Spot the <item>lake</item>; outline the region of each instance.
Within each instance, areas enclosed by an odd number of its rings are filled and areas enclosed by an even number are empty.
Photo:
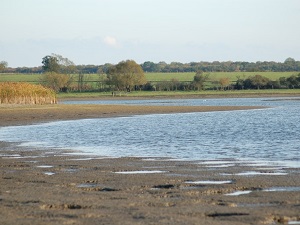
[[[147,115],[142,115],[127,117],[88,119],[55,122],[33,125],[4,127],[0,128],[0,141],[21,142],[23,146],[48,148],[69,149],[77,150],[94,155],[114,157],[125,157],[129,156],[140,157],[165,157],[183,160],[210,160],[229,159],[253,161],[270,161],[295,167],[300,167],[300,103],[299,99],[293,98],[288,99],[274,98],[230,98],[228,99],[217,99],[137,100],[85,101],[86,102],[68,101],[61,104],[104,104],[179,105],[243,105],[272,107],[267,109],[215,112],[188,113]]]

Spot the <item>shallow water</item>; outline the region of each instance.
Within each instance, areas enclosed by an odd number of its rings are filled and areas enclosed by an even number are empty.
[[[291,165],[296,168],[300,166],[300,125],[299,121],[300,101],[293,100],[285,101],[269,101],[274,99],[247,98],[243,99],[221,99],[159,100],[97,101],[93,104],[136,104],[159,105],[234,105],[267,106],[273,108],[254,110],[195,113],[155,115],[144,115],[128,117],[92,119],[54,122],[27,126],[4,127],[0,128],[0,141],[22,142],[23,146],[73,149],[97,155],[113,157],[133,156],[144,157],[165,157],[189,160],[202,160],[235,159],[253,162],[259,160],[269,162],[278,162],[278,165]],[[71,104],[80,102],[67,102]],[[92,102],[83,102],[90,104]]]

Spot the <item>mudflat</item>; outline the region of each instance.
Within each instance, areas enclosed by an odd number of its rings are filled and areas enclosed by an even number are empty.
[[[41,149],[21,147],[13,143],[0,142],[0,224],[284,224],[300,221],[300,168],[260,166],[235,160],[225,160],[211,162],[201,161],[178,161],[166,158],[111,158],[96,156],[86,156],[72,150]],[[0,106],[0,126],[21,125],[51,121],[118,116],[127,116],[139,114],[161,113],[196,112],[219,110],[237,110],[252,109],[258,107],[196,107],[128,106],[57,105],[53,106]]]
[[[126,116],[148,114],[182,113],[197,112],[219,111],[242,110],[263,108],[264,107],[248,106],[155,106],[133,105],[65,105],[61,104],[55,105],[34,105],[30,106],[14,105],[0,105],[0,126],[18,125],[45,122],[49,121],[68,120],[91,118]]]

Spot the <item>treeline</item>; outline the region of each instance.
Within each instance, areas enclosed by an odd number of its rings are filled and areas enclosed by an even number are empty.
[[[224,77],[217,80],[210,80],[209,75],[198,71],[194,77],[193,81],[189,82],[181,82],[175,79],[171,79],[170,81],[154,82],[149,82],[141,88],[142,90],[149,91],[175,91],[179,90],[183,91],[194,90],[238,90],[261,89],[296,89],[300,88],[300,73],[296,75],[292,75],[288,77],[282,77],[275,81],[268,78],[259,74],[245,78],[237,77],[237,80],[235,82],[231,82],[229,78]]]
[[[250,77],[237,77],[237,81],[232,81],[226,77],[222,77],[218,79],[211,79],[208,73],[204,73],[199,70],[191,81],[180,81],[175,78],[169,80],[159,81],[149,81],[138,84],[136,83],[130,87],[122,84],[126,84],[129,82],[122,76],[116,75],[121,79],[110,79],[105,74],[99,75],[99,80],[90,81],[87,74],[82,75],[80,79],[76,79],[69,83],[65,91],[76,92],[109,92],[119,90],[125,91],[125,92],[134,90],[137,91],[190,91],[213,90],[239,90],[262,89],[296,89],[300,88],[300,73],[296,75],[292,75],[288,77],[282,77],[277,80],[272,80],[264,76],[258,74]],[[122,80],[123,77],[126,80]],[[62,88],[60,91],[64,91]],[[120,88],[115,88],[119,86]]]
[[[300,71],[300,62],[292,58],[288,58],[283,62],[278,62],[268,61],[260,62],[262,61],[254,62],[234,62],[230,61],[222,62],[217,61],[211,62],[193,62],[187,63],[173,62],[169,63],[163,62],[156,63],[148,61],[141,64],[140,65],[145,72],[162,72],[166,73],[175,72],[195,72],[199,71],[208,72],[269,72],[283,72]],[[114,65],[107,63],[103,65],[75,65],[77,73],[91,74],[100,73],[98,74],[105,73]],[[43,71],[42,65],[38,67],[23,67],[13,68],[7,67],[1,71],[7,73],[42,73]]]
[[[269,72],[267,71],[274,72],[281,72],[300,71],[300,61],[296,61],[292,58],[287,58],[283,63],[279,62],[270,62],[266,61],[262,62],[231,62],[233,61],[221,62],[217,61],[211,62],[195,62],[187,63],[173,62],[169,64],[162,62],[157,63],[149,62],[144,62],[141,66],[145,72],[195,72],[199,71],[208,72]]]

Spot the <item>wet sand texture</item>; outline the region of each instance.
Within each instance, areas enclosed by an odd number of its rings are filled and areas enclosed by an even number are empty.
[[[264,175],[246,176],[235,175],[243,171],[258,170],[252,167],[245,167],[241,164],[232,161],[233,166],[221,168],[209,168],[204,164],[193,162],[167,161],[163,159],[151,160],[145,160],[137,158],[125,158],[113,159],[97,157],[86,157],[64,154],[67,152],[35,150],[18,148],[2,143],[0,162],[0,224],[179,224],[280,224],[299,220],[300,191],[264,191],[269,188],[276,187],[300,187],[299,169],[283,169],[288,175],[268,176]],[[250,192],[231,196],[226,194],[238,192]]]

